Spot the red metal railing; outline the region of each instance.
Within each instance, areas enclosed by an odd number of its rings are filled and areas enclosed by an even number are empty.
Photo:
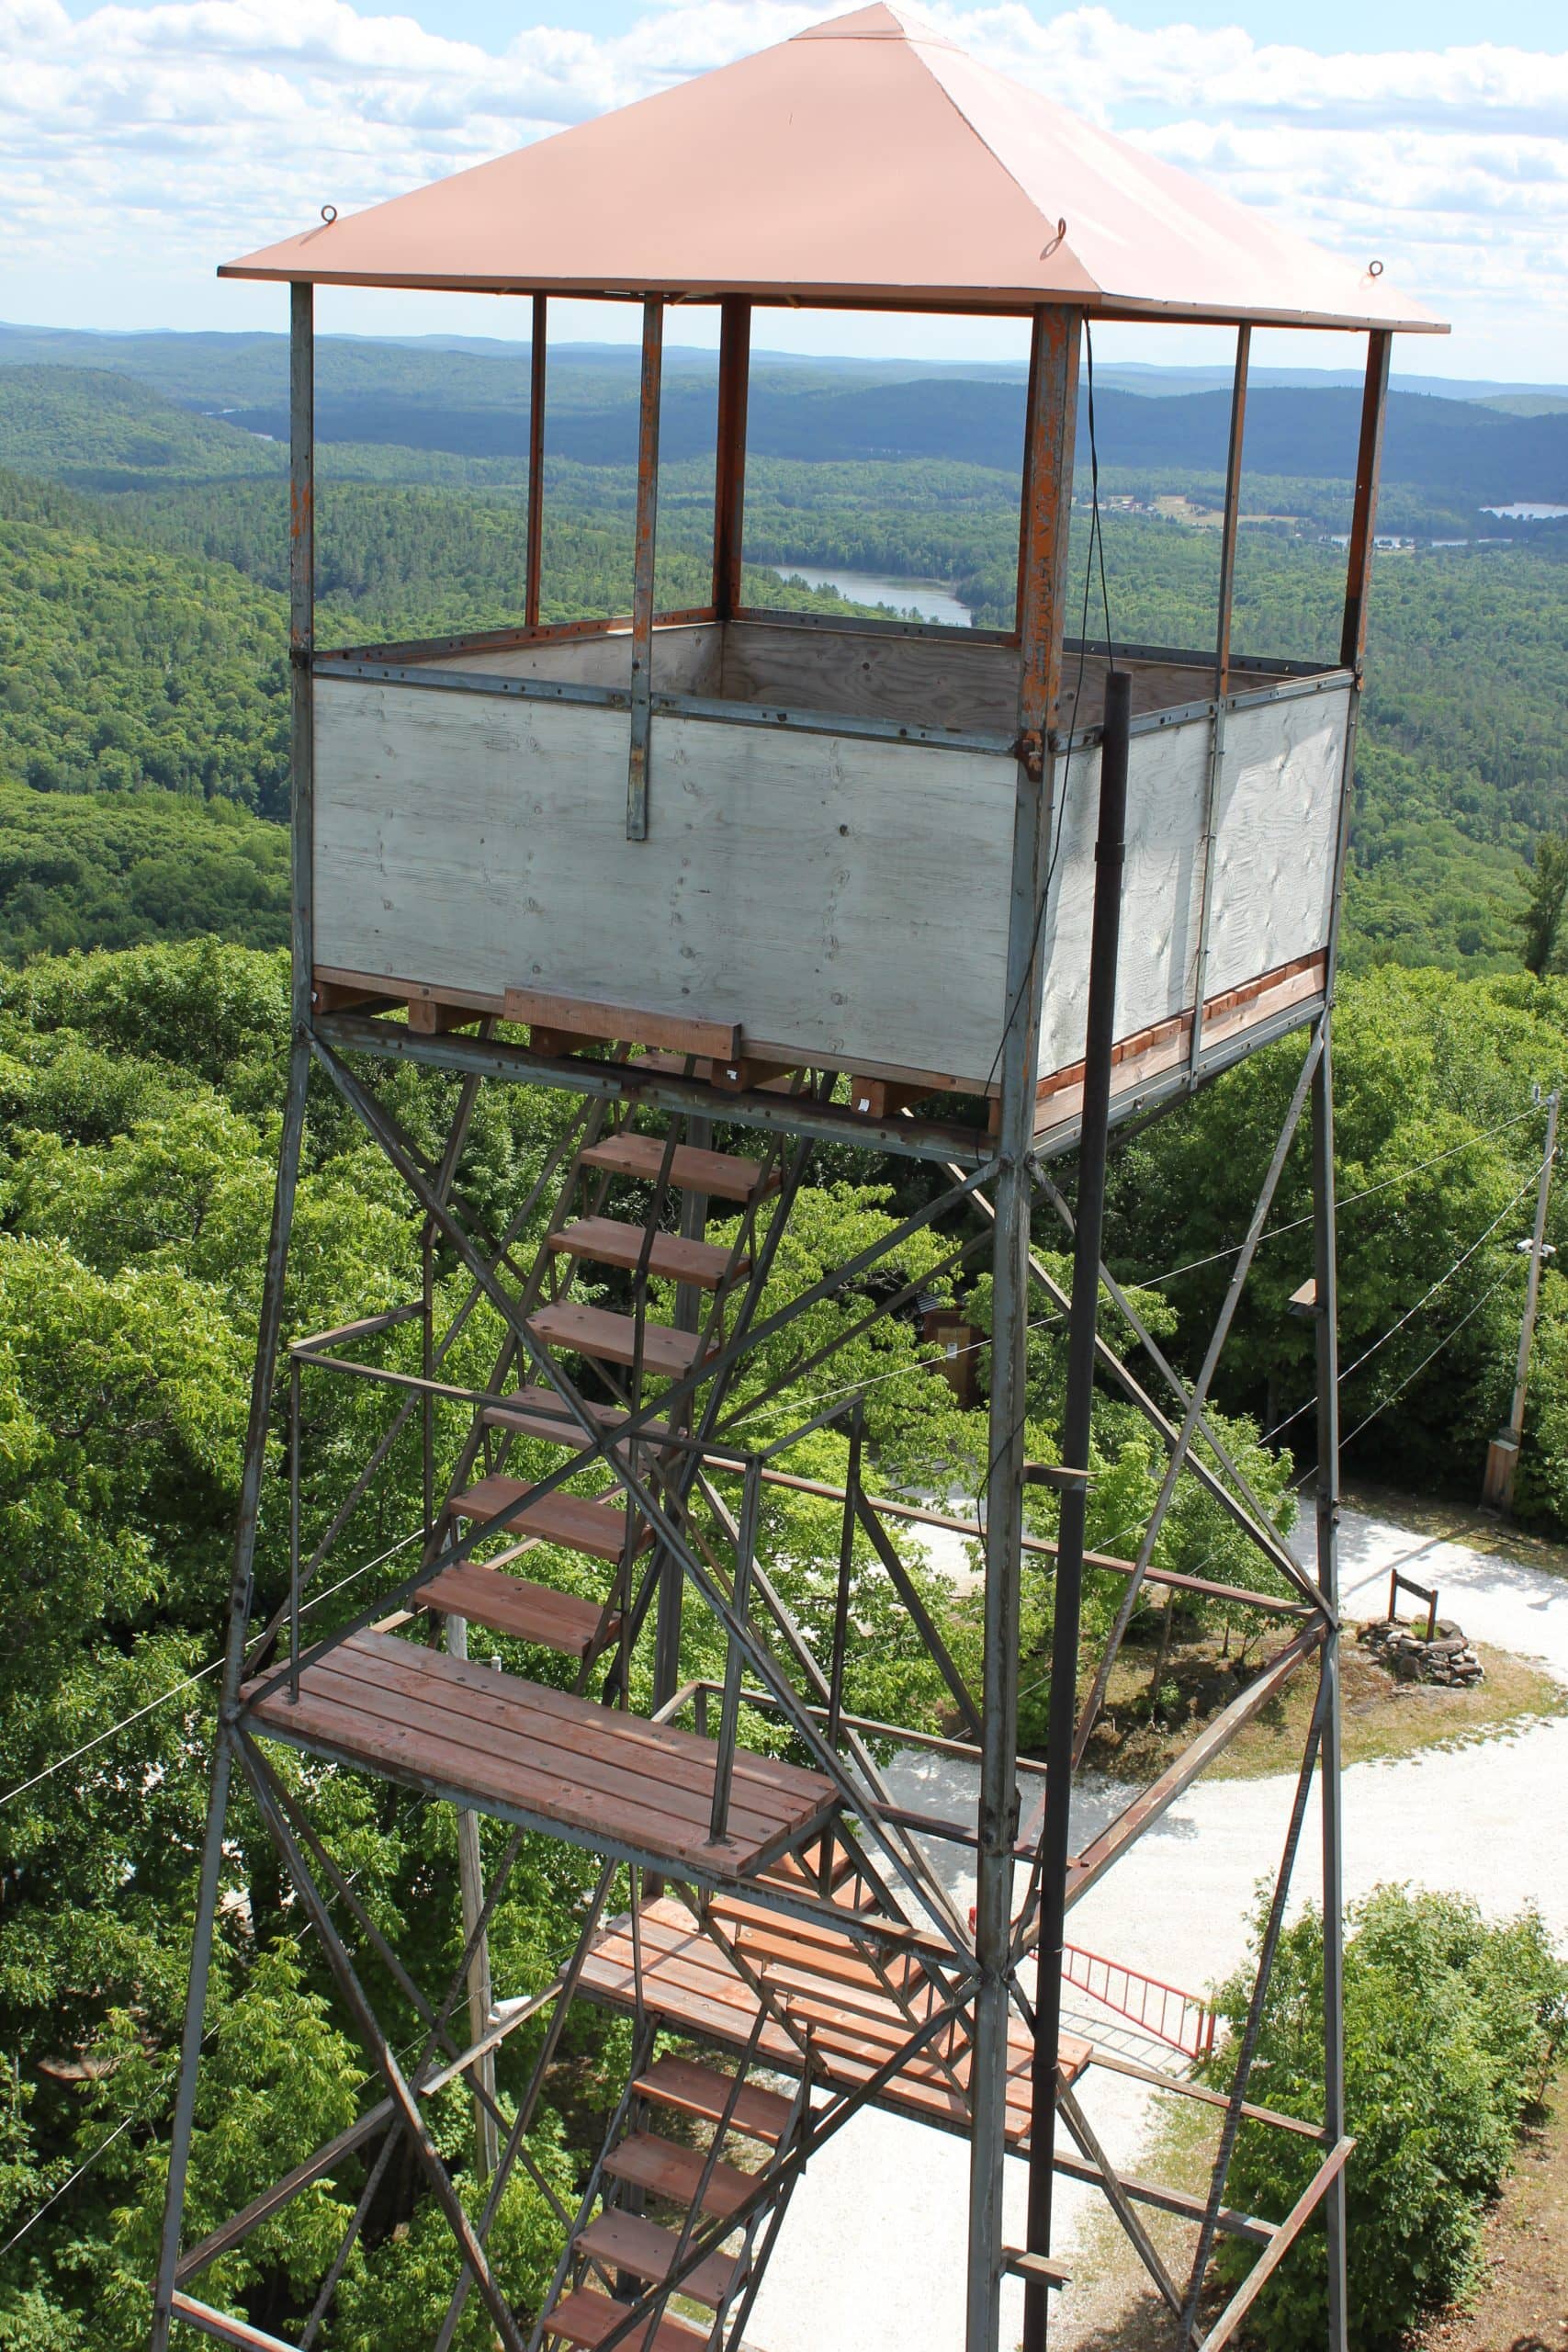
[[[1172,1985],[1069,1944],[1064,1950],[1064,1978],[1140,2026],[1145,2032],[1200,2061],[1213,2051],[1216,2028],[1216,2014],[1207,2003]]]
[[[1164,1982],[1069,1944],[1064,1946],[1063,1978],[1197,2062],[1213,2052],[1217,2026],[1216,2013],[1206,2002]],[[971,1937],[976,1928],[976,1908],[971,1905],[968,1917]]]

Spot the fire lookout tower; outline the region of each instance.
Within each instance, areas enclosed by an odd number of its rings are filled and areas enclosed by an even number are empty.
[[[880,5],[360,215],[325,221],[221,273],[291,287],[293,1040],[272,1238],[261,1318],[166,2216],[153,2352],[175,2322],[251,2352],[291,2352],[285,2341],[202,2299],[203,2271],[329,2174],[358,2197],[338,2260],[297,2341],[309,2345],[395,2153],[415,2167],[452,2229],[452,2292],[438,2352],[476,2295],[505,2351],[739,2352],[780,2220],[815,2153],[874,2104],[969,2143],[966,2352],[996,2352],[1008,2280],[1021,2280],[1027,2346],[1043,2344],[1054,2287],[1051,2192],[1060,2177],[1107,2199],[1189,2341],[1219,2352],[1268,2273],[1321,2210],[1327,2243],[1331,2346],[1345,2346],[1331,1019],[1384,397],[1393,332],[1435,324],[1366,273],[1269,226]],[[1062,1959],[1070,1908],[1297,1673],[1314,1679],[1310,1728],[1254,2001],[1260,2006],[1315,1771],[1327,1923],[1322,2120],[1280,2118],[1247,2102],[1250,2040],[1238,2052],[1206,2196],[1121,2175],[1093,2127],[1096,2071],[1127,2063],[1062,2028]],[[799,305],[1026,320],[1030,335],[1015,626],[973,631],[750,608],[742,598],[749,356],[754,311]],[[434,641],[317,650],[313,619],[313,287],[403,287],[532,298],[526,576],[516,626]],[[1067,633],[1067,553],[1085,323],[1174,320],[1236,330],[1216,629],[1201,650],[1075,640]],[[357,2123],[197,2244],[183,2233],[205,1996],[233,1773],[274,1838],[382,2092]],[[943,1265],[994,1278],[984,1526],[874,1491],[855,1398],[835,1405],[850,1440],[840,1487],[800,1479],[760,1377],[807,1317],[881,1266],[870,1317],[908,1307],[898,1249],[925,1229],[952,1244]],[[1196,1379],[1183,1380],[1099,1261],[1106,1151],[1222,1069],[1292,1030],[1307,1050],[1253,1221]],[[1356,330],[1368,338],[1340,658],[1241,655],[1230,643],[1249,336],[1256,325]],[[1257,1547],[1258,1589],[1224,1592],[1274,1634],[1264,1664],[1188,1752],[1117,1818],[1080,1842],[1071,1782],[1141,1589],[1201,1580],[1163,1574],[1153,1557],[1180,1475],[1196,1478]],[[540,616],[547,309],[553,296],[639,303],[643,316],[633,595],[628,616],[553,626]],[[1286,1548],[1207,1406],[1220,1352],[1297,1125],[1311,1111],[1318,1373],[1317,1574]],[[423,1239],[422,1295],[286,1341],[282,1301],[310,1065],[315,1062],[406,1184]],[[461,1960],[434,1994],[415,1984],[281,1777],[276,1743],[456,1808]],[[573,2210],[542,2312],[519,2308],[490,2226],[575,2002],[599,2002],[632,2019],[631,2070]],[[928,1648],[978,1794],[967,1821],[933,1821],[900,1804],[882,1764],[895,1727],[852,1713],[843,1701],[858,1544]],[[655,596],[661,353],[667,311],[712,304],[721,315],[711,601],[662,612]],[[1132,1402],[1156,1430],[1168,1464],[1104,1656],[1081,1668],[1079,1600],[1094,1383]],[[881,1242],[792,1296],[780,1250],[823,1145],[929,1164],[927,1202]],[[600,1860],[575,1946],[543,1987],[491,1983],[491,1938],[524,1838],[568,1842]],[[479,1090],[525,1084],[573,1098],[543,1172],[487,1217],[466,1197],[463,1151]],[[300,1396],[333,1378],[379,1384],[385,1425],[308,1553],[299,1534]],[[333,1547],[394,1449],[423,1446],[423,1521],[409,1558],[314,1615]],[[757,1557],[759,1512],[771,1483],[842,1510],[836,1606],[817,1639]],[[900,1555],[899,1538],[955,1523],[984,1542],[984,1679],[973,1690]],[[1055,1562],[1053,1689],[1045,1766],[1019,1757],[1020,1574],[1027,1554]],[[1314,2143],[1310,2180],[1293,2211],[1235,2211],[1224,2200],[1237,2131],[1263,2121]],[[1069,1318],[1063,1461],[1024,1458],[1025,1340],[1032,1314],[1053,1304]],[[460,2079],[472,2094],[479,2195],[466,2203],[429,2128],[429,2101]],[[1204,2335],[1197,2290],[1219,2233],[1257,2250],[1258,2261]],[[416,1142],[378,1071],[450,1089],[440,1148]],[[254,1589],[258,1511],[290,1510],[290,1588]],[[371,2007],[354,1947],[412,2004],[418,2052]],[[454,1377],[453,1341],[477,1313],[500,1334],[487,1381]],[[1177,2278],[1141,2217],[1158,2208],[1190,2225],[1190,2270]],[[1029,2168],[1029,2218],[1017,2245],[1003,2227],[1005,2163]],[[1073,1237],[1069,1297],[1035,1250],[1032,1221]],[[268,1476],[267,1429],[285,1365],[290,1478]],[[972,1920],[933,1857],[945,1840],[976,1874]],[[1054,1543],[1031,1535],[1025,1487],[1060,1495]],[[711,1634],[723,1670],[683,1673],[682,1630]],[[512,2083],[508,2037],[532,2020],[536,2057]],[[454,1322],[434,1266],[468,1285]]]

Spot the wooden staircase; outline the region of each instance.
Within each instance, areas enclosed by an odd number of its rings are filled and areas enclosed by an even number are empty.
[[[527,1330],[570,1377],[595,1428],[611,1435],[641,1406],[644,1381],[683,1377],[719,1347],[725,1298],[751,1271],[745,1216],[732,1247],[712,1244],[700,1235],[710,1196],[750,1211],[777,1189],[776,1153],[762,1160],[681,1140],[679,1134],[645,1134],[629,1122],[580,1149],[543,1242],[525,1302],[547,1283],[551,1295],[530,1305]],[[446,1499],[439,1528],[481,1525],[519,1539],[500,1555],[445,1569],[418,1596],[421,1609],[529,1642],[577,1661],[582,1675],[620,1640],[629,1602],[631,1565],[653,1542],[653,1531],[615,1494],[563,1396],[542,1377],[479,1408],[467,1459],[484,1474],[460,1480]],[[582,1455],[585,1477],[597,1474],[597,1496],[555,1487],[545,1493],[503,1467],[510,1449],[522,1439]],[[512,1566],[541,1543],[616,1572],[599,1600],[527,1578]],[[574,1275],[592,1269],[623,1292],[613,1306],[585,1302],[567,1295]],[[638,1427],[638,1457],[669,1448],[673,1424],[657,1416]],[[654,1282],[677,1285],[677,1321],[667,1323],[648,1311]],[[669,1230],[667,1217],[679,1207],[682,1231]]]
[[[597,2349],[615,2329],[626,2329],[617,2341],[637,2352],[687,2352],[738,2340],[797,2166],[785,2165],[809,2127],[809,2101],[804,2089],[790,2097],[749,2079],[750,2052],[730,2072],[711,2058],[665,2054],[650,2061],[641,2052],[592,2175],[536,2333],[537,2343]]]

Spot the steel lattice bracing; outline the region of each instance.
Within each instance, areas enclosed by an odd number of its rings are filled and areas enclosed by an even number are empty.
[[[571,1999],[597,1999],[633,2016],[639,2039],[626,2094],[576,2212],[564,2216],[555,2308],[562,2341],[592,2342],[623,2324],[631,2342],[671,2285],[730,2331],[742,2327],[777,2221],[809,2152],[869,2101],[966,2136],[974,2132],[976,1969],[970,1937],[930,1866],[931,1843],[887,1794],[872,1757],[873,1727],[843,1713],[840,1656],[818,1656],[751,1556],[758,1494],[769,1480],[809,1486],[867,1533],[897,1587],[921,1608],[897,1544],[931,1513],[876,1496],[857,1475],[840,1490],[796,1478],[783,1448],[747,1446],[773,1391],[725,1414],[752,1350],[805,1308],[758,1309],[808,1155],[783,1140],[725,1153],[588,1104],[534,1193],[553,1189],[545,1241],[521,1268],[512,1233],[477,1237],[451,1182],[471,1101],[461,1101],[440,1160],[417,1152],[366,1084],[322,1043],[318,1056],[410,1181],[415,1205],[472,1276],[457,1329],[480,1296],[504,1302],[503,1337],[486,1388],[466,1391],[442,1376],[452,1334],[430,1325],[432,1297],[291,1346],[289,1391],[331,1376],[377,1379],[388,1399],[388,1430],[419,1431],[434,1396],[468,1406],[470,1430],[448,1464],[417,1564],[329,1634],[307,1639],[298,1610],[335,1557],[329,1543],[298,1562],[292,1610],[251,1637],[231,1741],[387,2088],[352,2138],[369,2154],[413,2135],[434,2194],[461,2211],[418,2116],[457,2070],[469,2081],[492,2200],[528,2152],[527,2127]],[[397,1968],[267,1750],[275,1740],[612,1857],[555,1986],[520,2004],[487,1983],[486,1931],[508,1884],[465,1879],[465,1958],[438,2000],[402,1984],[425,2022],[422,2064],[401,2075],[356,1971]],[[1326,1617],[1298,1587],[1258,1600],[1280,1623],[1280,1647],[1202,1747],[1069,1864],[1066,1901],[1085,1891],[1290,1673],[1320,1659]],[[1043,1867],[1037,1793],[1010,1836],[1024,1900],[1009,1897],[1003,2148],[1027,2153],[1035,2018],[1027,1988]],[[671,1570],[727,1628],[732,1668],[727,1681],[671,1689],[651,1721],[627,1713],[625,1657],[652,1644]],[[1117,2179],[1091,2128],[1093,2052],[1067,2035],[1054,2087],[1064,2120],[1063,2171],[1100,2182],[1165,2293],[1179,2295],[1139,2217],[1148,2204],[1183,2211],[1179,2193]],[[953,1172],[948,1186],[872,1255],[894,1259],[909,1231],[948,1217],[976,1263],[990,1240],[984,1172]],[[462,1656],[471,1623],[571,1660],[575,1692],[497,1674]],[[528,2095],[514,2108],[496,2098],[493,2052],[544,2005],[553,2025]],[[743,1676],[748,1700],[790,1725],[812,1760],[777,1768],[734,1743]],[[529,1579],[527,1552],[539,1540],[577,1548],[602,1579],[597,1602]],[[485,2217],[455,2234],[455,2295],[482,2292],[502,2334],[506,2286],[484,2270]],[[698,1183],[736,1213],[727,1246],[694,1238],[673,1197]],[[375,1364],[377,1338],[415,1317],[430,1328],[423,1374]],[[629,1314],[575,1306],[572,1276],[585,1263],[629,1280]],[[1165,1372],[1179,1422],[1156,1417],[1177,1463],[1205,1427],[1202,1400]],[[192,2317],[201,2272],[246,2223],[244,2214],[182,2258],[175,2312]],[[655,2128],[674,2092],[715,2131],[700,2162]],[[960,1720],[981,1730],[986,1711],[926,1621]],[[681,1277],[689,1331],[649,1313],[650,1282]],[[660,2026],[708,2050],[683,2075],[651,2052]],[[526,1440],[559,1457],[546,1477],[517,1478],[508,1462]],[[1224,2208],[1223,2171],[1198,2229],[1261,2227]],[[340,2142],[279,2191],[297,2190],[349,2153]],[[624,2320],[604,2307],[629,2277],[643,2282]],[[1142,1555],[1121,1563],[1130,1594],[1156,1571]],[[1107,1361],[1138,1399],[1137,1378],[1102,1341]],[[581,1494],[585,1463],[599,1473],[600,1500]],[[1258,1521],[1271,1566],[1280,1548]]]
[[[1100,2192],[1186,2335],[1216,2352],[1321,2202],[1327,2211],[1335,2352],[1343,2345],[1344,2137],[1339,2025],[1331,951],[1322,1001],[1280,1016],[1309,1024],[1308,1049],[1247,1237],[1196,1380],[1168,1363],[1099,1259],[1098,1195],[1107,1149],[1137,1114],[1152,1116],[1224,1058],[1203,1047],[1200,1002],[1183,1063],[1137,1097],[1112,1089],[1118,836],[1103,784],[1097,940],[1080,1108],[1038,1129],[1039,933],[1049,884],[1078,318],[1041,312],[1035,324],[1020,612],[1021,701],[1003,1034],[987,1125],[845,1104],[848,1072],[742,1068],[643,1036],[584,1041],[536,1016],[525,1046],[480,1008],[408,1004],[313,983],[310,292],[295,288],[294,805],[297,878],[293,1053],[255,1375],[188,2013],[157,2289],[154,2352],[178,2319],[221,2341],[280,2343],[200,2301],[202,2273],[314,2180],[364,2169],[343,2245],[297,2337],[314,2343],[388,2166],[414,2165],[452,2232],[446,2347],[474,2294],[507,2352],[618,2344],[740,2346],[768,2254],[801,2171],[864,2108],[878,2105],[967,2139],[971,2151],[967,2352],[995,2352],[1006,2276],[1026,2286],[1026,2342],[1043,2342],[1054,2261],[1050,2186],[1059,2175]],[[1251,2009],[1226,2098],[1209,2194],[1120,2176],[1095,2130],[1095,2071],[1119,2063],[1060,2030],[1063,1927],[1072,1907],[1297,1673],[1319,1682]],[[347,2132],[197,2245],[181,2242],[209,1951],[233,1772],[238,1770],[326,1959],[380,2094]],[[940,1229],[950,1270],[993,1278],[983,1677],[972,1689],[899,1548],[953,1518],[876,1493],[857,1398],[840,1396],[808,1430],[836,1421],[849,1441],[841,1486],[801,1478],[767,1408],[915,1290],[894,1271],[913,1235]],[[1138,1592],[1202,1587],[1154,1558],[1179,1476],[1196,1478],[1256,1544],[1261,1589],[1224,1596],[1276,1622],[1277,1642],[1257,1674],[1189,1751],[1086,1845],[1070,1817],[1071,1780]],[[1298,1124],[1310,1109],[1318,1238],[1319,1578],[1295,1564],[1212,1424],[1208,1404],[1226,1337]],[[400,1177],[423,1240],[419,1297],[285,1347],[282,1298],[309,1074],[313,1065]],[[416,1984],[278,1766],[278,1744],[457,1809],[460,1956],[446,1983]],[[972,1824],[929,1823],[897,1804],[877,1763],[882,1743],[924,1736],[847,1712],[852,1554],[864,1542],[945,1687],[961,1736],[939,1744],[977,1769]],[[1328,1986],[1324,2123],[1269,2116],[1248,2100],[1265,1992],[1314,1773],[1323,1784]],[[795,1296],[779,1297],[780,1251],[820,1143],[901,1154],[940,1171],[927,1204]],[[574,2002],[608,2005],[632,2019],[633,2055],[624,2091],[574,2208],[550,2185],[529,2135]],[[543,1832],[600,1861],[574,1946],[545,1988],[491,1981],[491,1934],[525,1838]],[[1156,1510],[1131,1555],[1086,1555],[1082,1510],[1094,1384],[1146,1418],[1169,1464]],[[464,1193],[464,1150],[479,1090],[518,1082],[556,1087],[579,1099],[544,1172],[507,1205],[482,1216]],[[836,1608],[827,1634],[812,1637],[758,1557],[758,1516],[770,1486],[804,1487],[841,1515]],[[299,1430],[307,1383],[373,1384],[387,1415],[309,1555],[301,1541]],[[409,1551],[364,1604],[318,1631],[335,1547],[373,1503],[393,1446],[423,1446],[424,1504]],[[1058,1585],[1049,1770],[1016,1751],[1019,1592],[1032,1553],[1053,1560]],[[1320,2150],[1311,2188],[1289,2214],[1238,2213],[1225,2200],[1236,2132],[1245,2119],[1306,2135]],[[506,2183],[520,2168],[554,2206],[560,2259],[542,2312],[525,2308],[486,2249]],[[1025,1339],[1044,1302],[1066,1310],[1075,1368],[1064,1462],[1024,1456]],[[274,1408],[284,1398],[294,1475],[292,1587],[261,1623],[253,1613],[256,1520]],[[377,1080],[403,1065],[452,1082],[438,1148],[416,1141]],[[1387,337],[1374,338],[1351,580],[1363,612]],[[1107,1656],[1080,1666],[1073,1597],[1087,1566],[1125,1580]],[[473,2174],[485,2184],[477,2212],[430,2126],[432,2098],[466,2084],[474,2111]],[[1230,2307],[1200,2335],[1198,2293],[1216,2233],[1260,2248]],[[875,1300],[827,1349],[804,1338],[806,1318],[881,1272]],[[709,1679],[681,1680],[681,1624],[700,1611],[721,1637],[725,1666]],[[974,1927],[953,1904],[931,1852],[943,1837],[973,1855],[978,1883]],[[454,1348],[479,1309],[501,1335],[479,1385],[450,1377]],[[467,1654],[470,1624],[563,1664],[500,1673]],[[1003,2243],[1001,2186],[1007,2155],[1029,2162],[1028,2244]],[[1047,1476],[1064,1498],[1058,1544],[1030,1536],[1023,1491]],[[516,2095],[498,2090],[495,2054],[521,2025],[543,2039]],[[1172,2213],[1190,2233],[1186,2276],[1174,2274],[1145,2221]],[[528,1573],[536,1543],[577,1555],[570,1590]],[[1036,1249],[1045,1236],[1076,1236],[1075,1275],[1065,1294]],[[422,1330],[421,1370],[389,1362],[380,1342],[408,1323]],[[743,419],[743,342],[728,333],[727,413]],[[759,1385],[762,1351],[800,1332],[784,1370]],[[511,1835],[487,1876],[482,1818]],[[1077,1159],[1074,1198],[1057,1190],[1051,1163]],[[724,523],[721,569],[732,587],[739,539]],[[767,1724],[769,1750],[742,1741],[742,1722]],[[442,1442],[445,1415],[463,1408],[465,1434]],[[614,1304],[576,1295],[581,1268]]]

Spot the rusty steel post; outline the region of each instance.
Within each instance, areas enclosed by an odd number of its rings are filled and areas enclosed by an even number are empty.
[[[539,626],[542,563],[543,464],[547,324],[547,297],[536,293],[532,304],[528,464],[525,536],[525,627],[532,630]]]
[[[313,443],[313,303],[309,284],[290,287],[290,659],[292,911],[291,1047],[280,1150],[249,1406],[209,1806],[204,1838],[150,2340],[152,2352],[164,2352],[169,2340],[223,1850],[232,1759],[232,1725],[243,1669],[270,1408],[281,1340],[285,1284],[304,1125],[312,1011],[312,890],[314,571]]]
[[[1032,2085],[1027,2248],[1047,2257],[1051,2251],[1056,2115],[1060,2093],[1059,2044],[1083,1576],[1107,1159],[1125,840],[1131,682],[1125,670],[1108,674],[1100,762],[1099,820],[1084,1068],[1084,1092],[1062,1461],[1063,1477],[1054,1615]],[[1044,2352],[1049,2290],[1037,2278],[1025,2285],[1024,2352]]]
[[[646,840],[649,822],[649,763],[650,741],[660,423],[663,322],[663,299],[652,297],[644,303],[636,508],[626,838]]]
[[[1322,1047],[1313,1079],[1312,1174],[1316,1308],[1317,1442],[1315,1513],[1318,1586],[1326,1607],[1318,1710],[1321,1730],[1324,2071],[1324,2135],[1328,2145],[1337,2144],[1345,2135],[1343,1815],[1341,1755],[1340,1628],[1338,1622],[1337,1537],[1340,1510],[1340,1431],[1331,1012],[1325,1011],[1321,1029]],[[1326,2187],[1325,2200],[1328,2287],[1328,2352],[1346,2352],[1348,2343],[1347,2184],[1342,2167]]]
[[[1213,908],[1215,831],[1220,785],[1223,772],[1231,661],[1235,562],[1251,335],[1250,326],[1244,323],[1238,330],[1234,373],[1221,549],[1214,672],[1214,703],[1200,858],[1201,872],[1197,945],[1195,954],[1189,1069],[1196,1076],[1201,1052]]]
[[[713,605],[716,618],[722,624],[731,618],[739,605],[743,550],[745,472],[751,305],[744,297],[726,297],[722,303],[716,435],[713,560]]]
[[[1019,1807],[1016,1724],[1032,1179],[1028,1159],[1033,1142],[1043,973],[1041,944],[1059,770],[1051,739],[1060,691],[1081,313],[1053,307],[1034,313],[1027,432],[1024,586],[1015,810],[1003,1028],[998,1050],[1001,1093],[994,1214],[992,1371],[987,1482],[983,1732],[978,1828],[966,2352],[997,2352],[999,2326],[1009,2017],[1011,1999],[1011,1905]]]

